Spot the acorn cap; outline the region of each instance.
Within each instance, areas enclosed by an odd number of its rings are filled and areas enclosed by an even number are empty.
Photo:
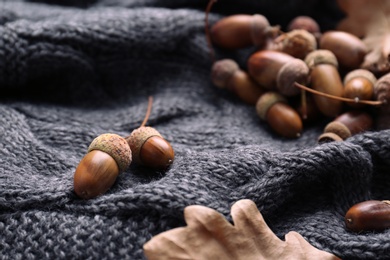
[[[336,57],[331,51],[323,49],[318,49],[320,50],[315,50],[311,52],[306,56],[304,61],[309,66],[307,67],[312,68],[320,64],[329,64],[338,67],[338,62]]]
[[[260,14],[253,14],[252,18],[251,31],[251,35],[252,41],[255,46],[261,46],[264,44],[267,37],[266,32],[270,29],[270,25],[268,19],[264,16]]]
[[[287,103],[287,101],[283,96],[276,92],[270,91],[262,95],[258,100],[256,104],[256,111],[258,115],[261,119],[266,120],[267,113],[269,108],[274,104],[278,102],[282,102]]]
[[[116,162],[118,166],[120,172],[124,171],[129,167],[132,160],[132,153],[126,139],[116,134],[107,133],[99,136],[94,139],[91,143],[88,149],[88,152],[95,150],[99,150],[104,152],[110,155]]]
[[[214,63],[212,67],[211,74],[212,81],[217,87],[222,88],[226,88],[228,82],[230,78],[239,68],[238,63],[231,59],[224,59],[214,62]]]
[[[281,41],[283,45],[283,52],[285,52],[296,58],[303,59],[307,56],[307,54],[317,49],[317,40],[313,34],[303,29],[295,29],[280,36]]]
[[[374,74],[370,71],[365,69],[357,69],[352,71],[351,71],[345,75],[344,80],[344,85],[351,80],[358,77],[362,77],[368,80],[374,86],[377,80],[377,79]]]
[[[324,133],[332,133],[336,134],[344,140],[351,136],[352,135],[349,129],[342,123],[335,121],[333,121],[326,125],[325,130],[324,128]]]
[[[318,139],[318,143],[325,143],[335,141],[343,141],[343,139],[341,137],[334,133],[328,132],[326,133],[324,133],[320,135]]]
[[[154,136],[158,136],[162,138],[162,137],[158,131],[151,127],[147,127],[143,126],[133,130],[129,137],[126,139],[131,149],[133,156],[133,161],[137,163],[141,163],[140,156],[140,151],[143,145],[150,137]]]
[[[300,89],[294,86],[295,82],[305,85],[307,84],[309,73],[309,69],[305,62],[300,59],[292,59],[292,60],[284,64],[279,71],[277,75],[276,84],[278,90],[280,94],[287,96],[292,96],[296,95],[300,93]]]

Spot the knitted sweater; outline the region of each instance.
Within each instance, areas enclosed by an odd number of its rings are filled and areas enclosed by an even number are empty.
[[[214,87],[210,79],[211,62],[204,31],[206,0],[90,0],[86,1],[66,0],[29,1],[1,0],[0,8],[0,259],[144,259],[142,247],[153,235],[184,225],[183,210],[188,205],[203,205],[217,210],[228,219],[231,205],[239,199],[250,199],[255,202],[271,229],[281,238],[289,231],[297,231],[314,246],[345,259],[388,259],[390,255],[389,230],[373,233],[352,233],[346,230],[343,218],[350,206],[365,199],[390,199],[390,131],[368,131],[339,142],[318,144],[317,139],[328,120],[305,126],[301,138],[287,139],[276,135],[265,122],[259,119],[253,106],[243,104],[235,95]],[[146,167],[134,165],[119,175],[111,189],[101,196],[88,200],[78,199],[73,190],[74,171],[93,139],[104,132],[126,136],[141,124],[147,108],[148,96],[153,96],[154,100],[151,114],[147,125],[154,127],[170,142],[175,152],[175,159],[168,171],[154,171]],[[318,0],[226,1],[215,3],[209,18],[211,24],[229,13],[262,13],[273,23],[283,27],[295,16],[301,14],[314,16],[323,29],[331,29],[342,16],[333,1]],[[217,58],[227,57],[234,58],[244,67],[250,50],[226,51],[216,48]]]

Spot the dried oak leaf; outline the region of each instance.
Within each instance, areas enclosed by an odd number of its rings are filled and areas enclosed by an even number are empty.
[[[161,260],[168,259],[207,259],[242,260],[277,259],[281,260],[290,259],[314,259],[333,260],[339,258],[327,252],[315,248],[308,243],[301,235],[295,232],[289,232],[285,237],[285,241],[280,240],[268,227],[253,201],[249,200],[240,200],[233,205],[231,209],[231,214],[235,225],[230,224],[221,214],[214,210],[207,207],[195,205],[186,207],[184,211],[184,217],[188,226],[174,229],[167,231],[155,236],[144,245],[144,252],[147,259],[152,260],[157,259]]]
[[[389,61],[390,53],[390,1],[386,0],[338,0],[338,5],[346,14],[346,18],[341,21],[340,22],[337,27],[338,30],[346,31],[362,38],[367,47],[368,51],[362,64],[361,67],[371,71],[378,76],[390,72],[390,65]]]

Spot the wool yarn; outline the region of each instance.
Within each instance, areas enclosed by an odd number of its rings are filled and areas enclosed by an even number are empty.
[[[377,233],[353,234],[345,229],[343,218],[349,207],[363,199],[390,199],[390,130],[361,133],[342,142],[320,144],[316,141],[326,122],[307,127],[298,139],[283,139],[273,133],[266,123],[259,120],[253,107],[243,104],[232,95],[214,87],[210,79],[211,62],[204,33],[204,10],[208,1],[188,0],[177,1],[165,0],[91,0],[85,1],[63,0],[28,1],[2,0],[0,7],[0,259],[144,259],[142,245],[158,233],[184,225],[183,208],[196,204],[216,209],[230,220],[230,206],[239,199],[250,199],[254,201],[272,230],[281,238],[291,230],[297,231],[314,246],[345,259],[388,259],[390,255],[389,230]],[[90,200],[79,199],[73,192],[73,173],[94,137],[108,132],[126,136],[141,124],[147,107],[147,98],[151,95],[155,98],[148,124],[158,130],[175,150],[175,161],[166,172],[154,172],[144,167],[134,165],[119,176],[115,184],[107,193]],[[271,23],[285,24],[297,14],[313,15],[324,28],[332,28],[342,15],[333,1],[318,0],[232,1],[218,1],[209,17],[211,23],[228,14],[257,11],[270,18]],[[233,57],[242,63],[247,57],[246,50],[230,53],[217,49],[217,57]]]

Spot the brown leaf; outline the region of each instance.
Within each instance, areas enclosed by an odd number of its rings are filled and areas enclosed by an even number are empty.
[[[346,18],[339,23],[337,27],[338,30],[347,31],[359,37],[363,37],[363,40],[367,47],[368,52],[361,67],[369,70],[378,75],[382,75],[390,71],[389,57],[390,53],[390,21],[389,17],[390,13],[390,1],[386,0],[338,0],[339,7],[347,14]]]
[[[335,256],[327,252],[319,250],[310,245],[302,236],[295,232],[289,232],[285,237],[285,241],[280,240],[268,227],[253,201],[249,200],[240,200],[233,205],[231,209],[231,214],[235,225],[230,224],[221,214],[214,210],[203,206],[187,206],[184,211],[184,217],[188,226],[174,229],[162,233],[154,237],[144,245],[144,252],[147,259],[152,260],[157,259],[161,260],[168,259],[221,259],[228,260],[275,259],[330,259],[340,259]]]

